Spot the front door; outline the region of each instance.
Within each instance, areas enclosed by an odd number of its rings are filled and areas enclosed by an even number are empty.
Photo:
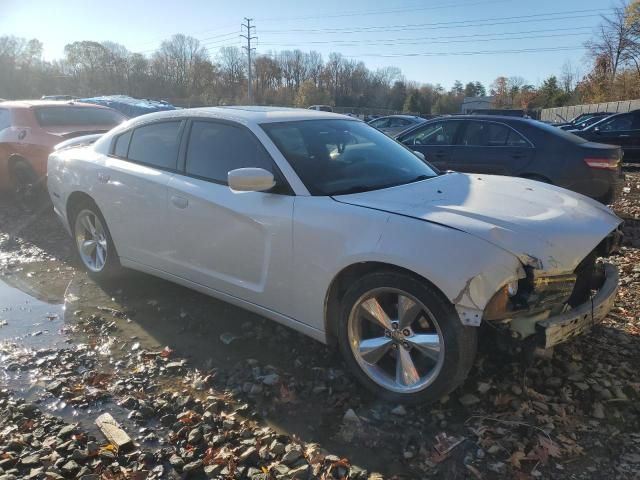
[[[294,196],[290,195],[274,163],[262,146],[249,130],[242,125],[218,121],[194,120],[190,125],[183,173],[174,176],[169,183],[168,219],[174,247],[171,252],[172,272],[191,281],[279,312],[286,311],[286,305],[290,303],[290,276],[292,244],[292,223]],[[234,192],[227,186],[227,173],[233,169],[259,166],[272,172],[279,183],[272,192]]]

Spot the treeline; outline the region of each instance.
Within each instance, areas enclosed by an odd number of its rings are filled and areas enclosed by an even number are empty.
[[[438,84],[407,81],[398,67],[388,67],[371,70],[362,62],[332,52],[326,58],[314,51],[288,50],[257,55],[253,60],[253,89],[255,104],[304,106],[319,104],[358,108],[383,109],[430,114],[459,112],[464,97],[494,95],[494,107],[534,109],[640,97],[640,1],[624,2],[603,20],[598,30],[587,44],[593,67],[586,75],[568,61],[557,76],[551,76],[535,87],[521,77],[499,77],[488,87],[477,81],[464,84],[457,80],[449,90]],[[238,47],[222,47],[213,57],[197,38],[178,34],[162,42],[159,48],[148,55],[128,51],[124,46],[113,42],[79,41],[66,45],[63,58],[49,62],[42,59],[43,44],[39,41],[0,35],[0,98],[37,98],[44,94],[68,94],[83,96],[126,94],[141,98],[164,99],[184,106],[242,104],[247,102],[247,60]]]
[[[6,36],[0,37],[0,98],[37,98],[44,94],[70,94],[80,96],[127,94],[135,97],[163,99],[186,105],[242,104],[247,102],[247,60],[238,47],[222,47],[213,58],[198,39],[179,34],[163,42],[157,50],[148,56],[128,51],[124,46],[111,42],[79,41],[66,45],[63,58],[50,62],[42,61],[43,44],[39,41]],[[304,106],[320,104],[430,113],[457,113],[464,96],[486,95],[486,88],[479,82],[471,82],[464,86],[458,81],[449,92],[441,86],[406,81],[399,68],[391,67],[369,70],[363,62],[348,59],[339,53],[331,53],[326,60],[316,51],[286,50],[256,57],[253,61],[254,102],[259,104]]]

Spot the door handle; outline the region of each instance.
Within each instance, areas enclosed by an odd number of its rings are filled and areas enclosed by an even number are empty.
[[[97,175],[98,181],[105,184],[109,182],[110,178],[110,175],[107,174],[102,172],[99,172]]]
[[[178,208],[183,209],[187,207],[189,203],[188,199],[184,198],[185,197],[177,196],[173,195],[172,197],[171,195],[171,201],[174,206]]]

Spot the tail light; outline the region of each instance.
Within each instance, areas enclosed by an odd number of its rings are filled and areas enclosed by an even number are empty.
[[[619,162],[619,158],[595,158],[592,157],[584,159],[585,163],[591,168],[598,169],[610,170],[614,170],[618,169]]]

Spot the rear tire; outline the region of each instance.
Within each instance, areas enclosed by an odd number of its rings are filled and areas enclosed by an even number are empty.
[[[30,205],[36,203],[39,199],[44,198],[43,192],[42,181],[27,161],[23,159],[18,159],[11,164],[10,171],[13,187],[13,191],[17,199],[22,202]]]
[[[72,207],[70,218],[70,225],[76,253],[78,259],[89,275],[97,279],[108,279],[120,274],[122,270],[117,252],[104,217],[95,203],[87,199],[79,202]]]
[[[432,286],[409,275],[392,271],[382,271],[366,275],[355,282],[346,293],[342,301],[337,331],[339,348],[349,369],[361,384],[377,395],[389,401],[411,404],[435,402],[462,384],[471,368],[476,354],[477,342],[477,328],[463,326],[452,304]]]

